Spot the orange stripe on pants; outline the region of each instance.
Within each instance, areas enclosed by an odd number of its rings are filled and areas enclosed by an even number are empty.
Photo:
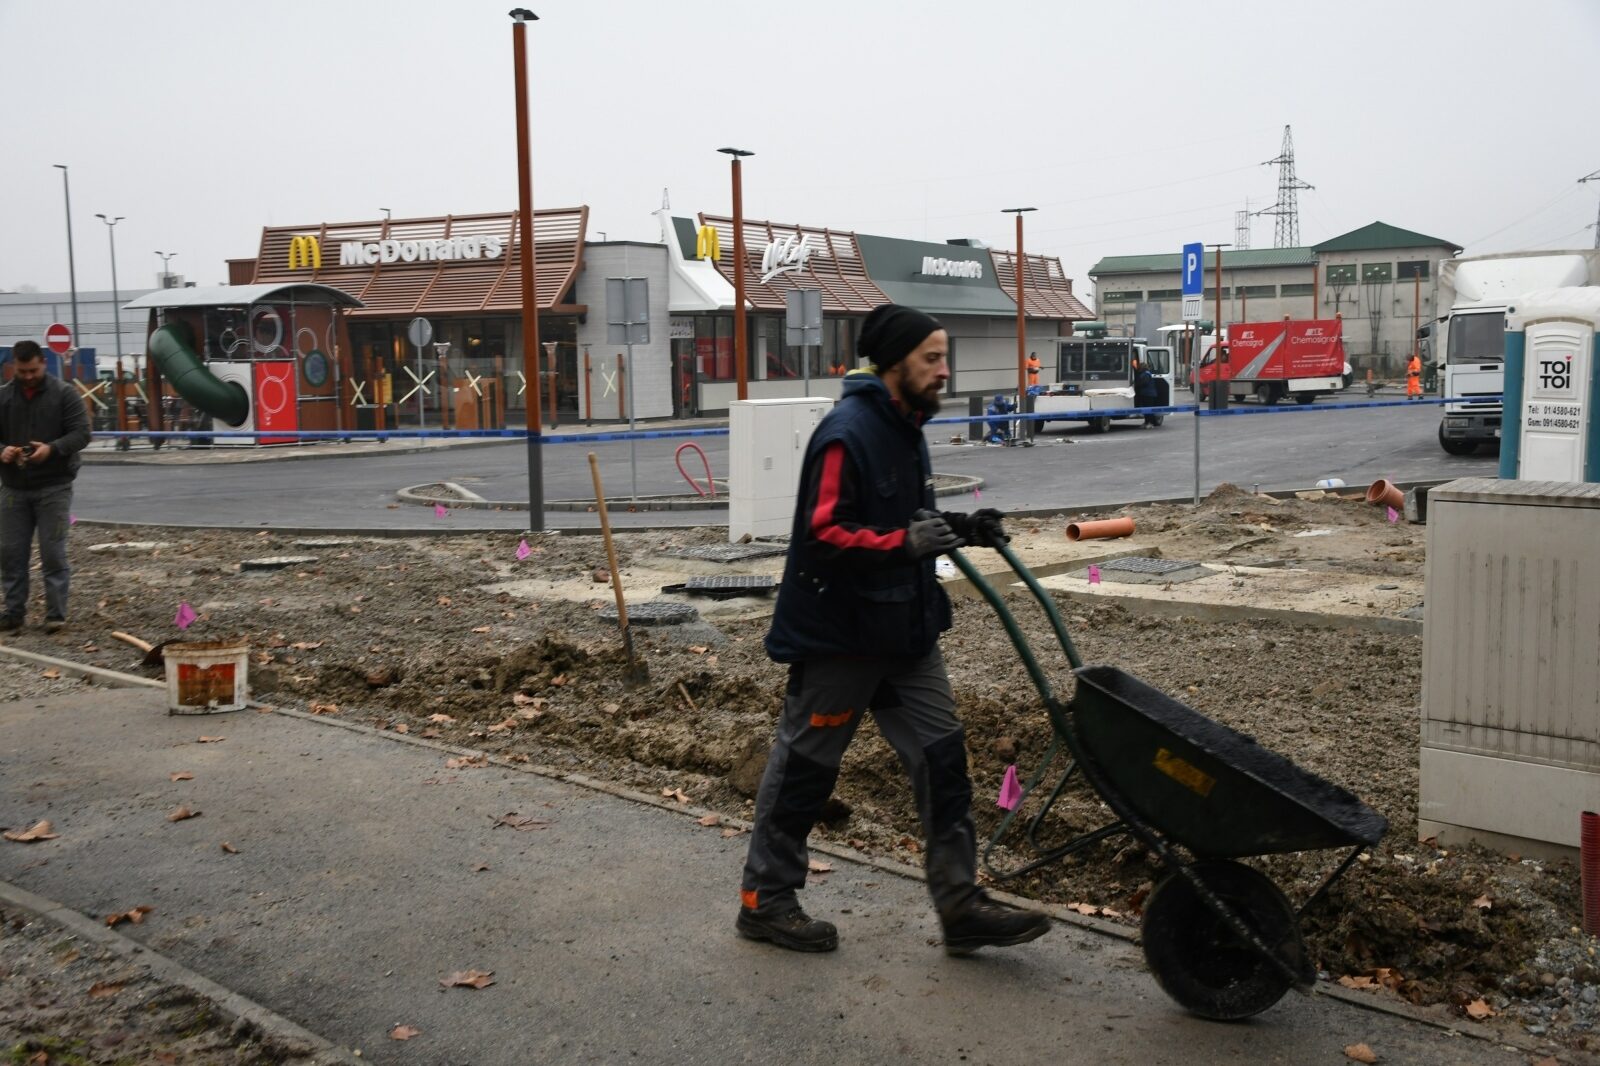
[[[815,713],[810,717],[810,725],[815,728],[839,727],[848,723],[853,715],[853,708],[841,713],[832,715],[826,715]]]

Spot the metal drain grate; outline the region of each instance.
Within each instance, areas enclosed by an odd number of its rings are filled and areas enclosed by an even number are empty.
[[[695,576],[687,578],[684,583],[661,587],[663,592],[679,592],[693,596],[704,596],[716,599],[725,599],[748,595],[768,595],[776,586],[774,579],[768,575],[718,575],[714,576]]]
[[[669,557],[686,558],[717,562],[732,562],[783,555],[788,550],[786,545],[767,542],[754,542],[747,544],[733,544],[700,546],[667,553]]]
[[[1116,559],[1100,564],[1100,571],[1117,571],[1153,575],[1163,575],[1197,566],[1197,562],[1180,560],[1160,559],[1143,556],[1129,556]]]
[[[650,601],[628,605],[629,624],[643,626],[666,626],[683,624],[698,621],[700,612],[690,604],[665,601]],[[617,621],[619,616],[615,604],[610,604],[598,611],[600,618],[610,621]]]

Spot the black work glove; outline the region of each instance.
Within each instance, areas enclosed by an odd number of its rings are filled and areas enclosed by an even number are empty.
[[[1004,512],[993,508],[984,508],[969,514],[945,511],[944,516],[958,536],[969,545],[993,548],[1000,544],[1009,543],[1009,537],[1005,532],[1003,526]]]
[[[919,560],[943,554],[963,546],[964,541],[955,531],[945,516],[935,512],[918,510],[907,528],[906,549],[913,559]]]

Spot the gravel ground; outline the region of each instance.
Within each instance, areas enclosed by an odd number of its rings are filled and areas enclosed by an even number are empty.
[[[137,538],[165,545],[91,553],[87,547],[119,536],[75,529],[74,625],[55,637],[30,628],[14,641],[22,647],[138,673],[139,654],[110,636],[121,629],[154,642],[179,636],[172,619],[181,600],[200,614],[187,639],[247,638],[252,649],[251,680],[258,698],[573,770],[746,817],[770,740],[785,675],[761,650],[768,606],[748,600],[701,606],[717,623],[634,631],[650,680],[630,686],[614,628],[599,617],[612,591],[588,575],[606,562],[596,537],[532,537],[521,561],[517,534],[411,540],[353,539],[307,547],[275,534],[141,531]],[[1561,1047],[1563,1062],[1583,1057],[1600,1012],[1594,942],[1579,932],[1579,881],[1574,867],[1470,849],[1441,850],[1415,838],[1421,637],[1139,616],[1118,606],[1063,603],[1064,618],[1086,662],[1111,663],[1361,797],[1390,821],[1390,832],[1301,923],[1311,955],[1326,979],[1419,1004],[1439,1004],[1490,1025],[1516,1025]],[[980,832],[998,824],[994,798],[1011,759],[1027,780],[1052,737],[1041,699],[986,604],[961,599],[944,650],[968,736]],[[894,754],[870,726],[852,745],[822,839],[915,864],[921,847],[911,797]],[[1116,837],[1006,887],[1133,926],[1160,870],[1141,847]],[[1422,533],[1342,503],[1292,501],[1269,508],[1278,530],[1333,524],[1368,537],[1364,563],[1379,576],[1420,572]],[[665,553],[720,540],[716,530],[619,536],[618,549],[632,603],[656,591],[628,585],[628,571],[728,572],[717,565],[672,562]],[[1177,509],[1156,517],[1196,555],[1208,544],[1224,553],[1244,529],[1237,494],[1220,492],[1197,516]],[[1330,851],[1254,860],[1297,904],[1338,861]],[[1046,842],[1109,818],[1096,796],[1071,789],[1042,827]],[[1006,594],[1054,682],[1070,693],[1071,677],[1035,604]],[[27,698],[71,682],[12,667],[0,672],[0,698]],[[509,591],[528,581],[566,581],[586,591],[574,597],[532,599]],[[240,572],[243,559],[304,554],[317,561],[276,570]],[[1013,834],[992,858],[1007,869],[1032,854]],[[1035,523],[1017,537],[1057,535],[1059,522]]]

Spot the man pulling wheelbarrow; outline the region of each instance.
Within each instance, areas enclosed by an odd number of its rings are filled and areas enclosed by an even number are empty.
[[[796,899],[809,867],[806,840],[837,780],[841,759],[864,715],[869,711],[909,772],[926,841],[926,880],[951,954],[1026,942],[1049,931],[1049,917],[995,905],[976,886],[976,845],[965,739],[937,642],[951,620],[949,603],[935,576],[934,557],[966,544],[991,544],[1004,539],[1000,512],[934,513],[930,463],[921,423],[936,412],[948,377],[948,334],[934,318],[908,307],[888,304],[875,308],[864,320],[857,347],[869,366],[844,377],[841,400],[815,430],[805,456],[784,577],[766,647],[770,657],[791,667],[773,750],[759,789],[737,920],[740,934],[798,951],[822,952],[838,947],[836,926],[806,914]]]

